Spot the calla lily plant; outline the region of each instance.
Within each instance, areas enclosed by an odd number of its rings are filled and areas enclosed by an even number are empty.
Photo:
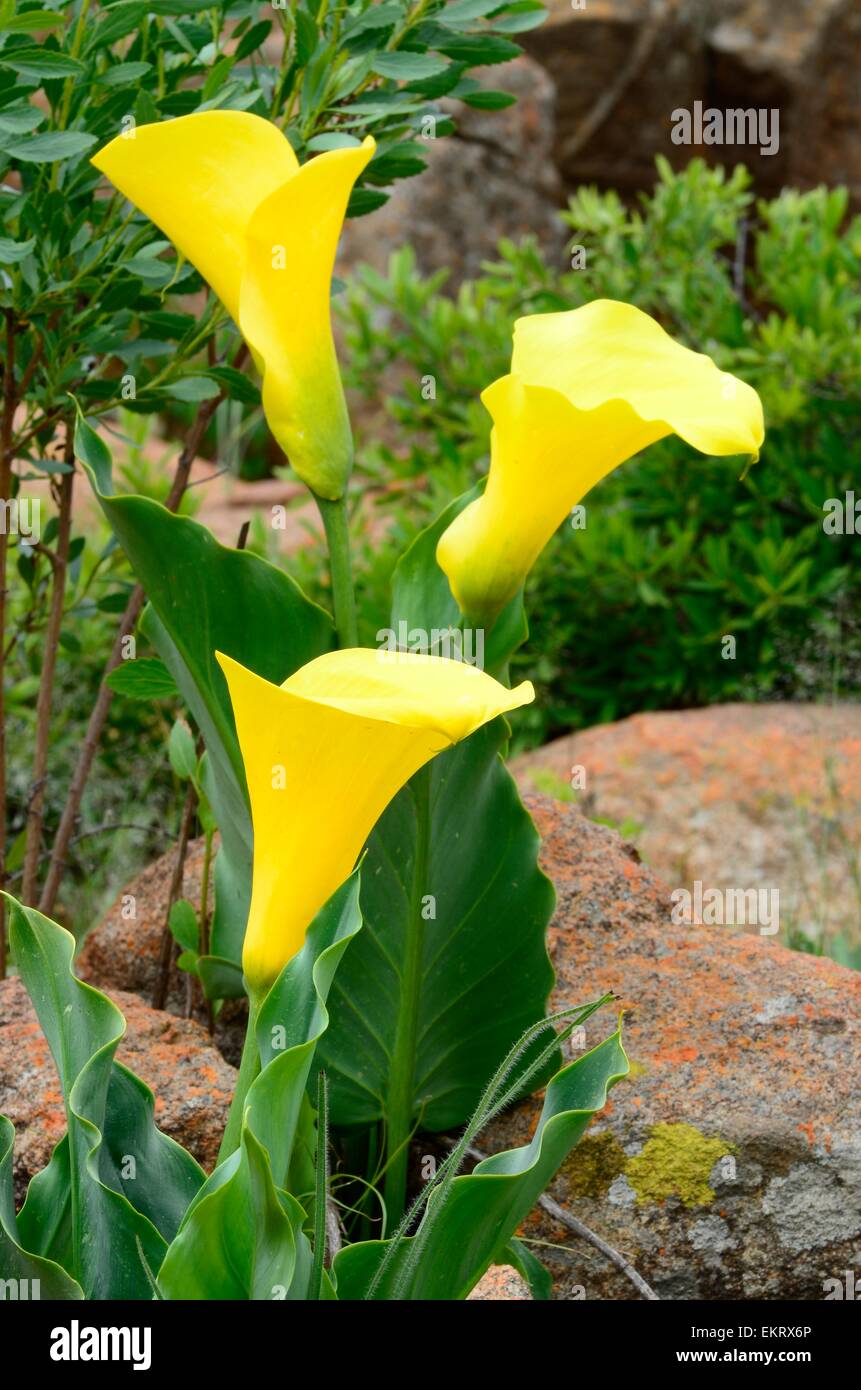
[[[544,940],[554,895],[538,864],[538,836],[503,763],[509,729],[503,716],[535,698],[529,682],[513,688],[475,666],[431,653],[364,649],[357,643],[344,502],[352,461],[351,433],[331,332],[329,297],[335,253],[351,189],[373,154],[373,141],[328,151],[302,165],[276,125],[243,111],[213,110],[133,129],[111,141],[92,162],[191,259],[233,318],[262,376],[262,406],[273,434],[329,518],[332,587],[340,650],[328,619],[287,576],[256,555],[224,548],[199,524],[145,499],[111,494],[109,451],[82,418],[74,442],[102,505],[151,600],[143,626],[175,678],[207,746],[195,772],[222,831],[215,904],[249,905],[223,954],[185,951],[211,1003],[246,989],[250,1011],[245,1046],[218,1164],[209,1176],[154,1128],[150,1092],[112,1059],[124,1025],[110,1001],[74,977],[72,937],[34,910],[12,904],[12,947],[62,1076],[70,1138],[16,1216],[11,1194],[12,1127],[0,1117],[0,1277],[39,1277],[56,1297],[463,1299],[492,1261],[515,1261],[533,1279],[537,1262],[514,1233],[627,1066],[619,1031],[559,1068],[558,1042],[612,996],[544,1016],[553,976]],[[482,394],[493,421],[490,467],[483,495],[413,540],[397,568],[391,631],[445,628],[455,599],[466,620],[491,628],[572,506],[622,461],[673,432],[703,454],[757,456],[764,434],[758,395],[630,305],[600,300],[570,312],[531,316],[516,323],[511,370]],[[547,1087],[530,1143],[483,1160],[470,1175],[457,1173],[482,1126],[535,1085]],[[410,1167],[411,1140],[419,1129],[463,1132],[430,1176]],[[329,1169],[330,1117],[350,1166],[335,1252],[328,1233],[335,1203]],[[128,1131],[147,1155],[139,1183],[114,1165]],[[48,1208],[54,1197],[73,1225],[68,1238],[45,1238],[63,1224]]]

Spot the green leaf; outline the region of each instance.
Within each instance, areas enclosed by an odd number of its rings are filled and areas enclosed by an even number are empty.
[[[179,694],[177,685],[163,661],[157,658],[140,658],[131,661],[123,662],[111,672],[105,682],[111,689],[127,698],[139,700],[176,699]]]
[[[11,16],[0,23],[0,33],[23,33],[48,30],[65,27],[65,16],[49,10],[39,9],[27,11]]]
[[[431,816],[429,865],[418,894],[413,894],[418,822],[411,784],[387,808],[369,840],[362,876],[362,911],[367,925],[334,984],[338,1003],[320,1053],[330,1079],[333,1123],[339,1126],[373,1123],[389,1115],[389,1089],[404,974],[407,931],[421,931],[423,937],[421,983],[413,1008],[416,1018],[412,1073],[412,1114],[427,1131],[456,1127],[470,1114],[489,1073],[526,1026],[542,1016],[554,977],[543,938],[554,906],[554,889],[537,864],[539,837],[500,755],[507,743],[507,724],[500,719],[436,758],[429,767]],[[412,904],[418,896],[435,915],[416,923]]]
[[[453,0],[453,3],[445,5],[444,9],[434,16],[437,23],[459,25],[472,22],[504,7],[504,0]]]
[[[8,134],[18,134],[30,132],[41,124],[45,118],[45,114],[35,107],[29,105],[24,107],[7,108],[0,111],[0,138]]]
[[[460,99],[468,106],[476,109],[493,111],[505,109],[516,103],[516,97],[508,93],[492,90],[480,90],[463,95]]]
[[[184,720],[178,719],[173,723],[168,742],[168,751],[170,763],[176,776],[183,780],[195,780],[197,772],[197,759],[194,740],[188,725]]]
[[[17,242],[0,236],[0,264],[15,264],[20,262],[32,251],[36,244],[36,238],[31,238],[22,242]]]
[[[168,920],[170,930],[176,942],[184,951],[197,953],[199,947],[199,926],[197,914],[193,905],[187,899],[178,899],[171,907]]]
[[[260,390],[251,379],[244,373],[230,366],[208,368],[205,374],[218,384],[219,388],[225,390],[228,396],[243,403],[253,405],[260,405]]]
[[[445,71],[449,65],[445,59],[431,54],[402,51],[381,52],[374,57],[373,70],[380,76],[396,80],[413,81],[437,76]]]
[[[144,61],[130,61],[114,65],[98,76],[97,80],[101,85],[118,88],[124,86],[135,85],[152,70],[152,64]]]
[[[6,66],[26,77],[51,79],[82,76],[86,71],[86,65],[77,59],[53,49],[34,46],[0,50],[0,66]]]
[[[234,984],[234,993],[243,993],[238,965],[249,901],[252,835],[243,768],[226,683],[214,653],[219,650],[275,683],[332,647],[335,635],[329,615],[309,601],[289,576],[251,552],[224,547],[198,522],[172,514],[154,501],[139,496],[113,496],[109,452],[96,435],[108,460],[106,465],[85,431],[80,432],[85,452],[78,452],[102,507],[150,601],[140,625],[173,676],[204,739],[207,755],[202,781],[223,839],[215,863],[216,903],[212,934],[213,981]],[[210,980],[206,958],[201,961],[201,979]]]
[[[318,40],[318,31],[316,22],[312,16],[307,10],[297,7],[295,11],[295,59],[299,69],[307,66],[316,48]]]
[[[55,1261],[30,1253],[21,1245],[17,1225],[14,1200],[12,1164],[14,1139],[14,1127],[7,1117],[0,1115],[0,1281],[16,1281],[18,1297],[27,1299],[80,1300],[84,1298],[83,1289]]]
[[[10,898],[10,939],[19,971],[56,1064],[65,1102],[68,1133],[48,1165],[32,1182],[18,1225],[32,1248],[58,1240],[67,1249],[67,1272],[78,1281],[89,1299],[149,1299],[150,1291],[140,1259],[139,1245],[150,1267],[156,1270],[187,1206],[204,1178],[193,1158],[153,1126],[153,1095],[139,1079],[112,1059],[125,1027],[123,1016],[107,998],[75,977],[71,968],[76,943],[68,931]],[[65,1211],[65,1232],[57,1237],[57,1224]]]
[[[40,132],[20,140],[4,140],[4,151],[18,161],[41,164],[57,162],[80,155],[97,143],[97,136],[81,131]]]
[[[217,397],[220,393],[220,386],[207,375],[187,376],[164,387],[165,394],[178,401],[197,403]]]
[[[545,1265],[521,1240],[513,1237],[499,1258],[499,1263],[514,1266],[528,1284],[533,1300],[540,1301],[548,1301],[552,1299],[553,1285],[552,1275]]]
[[[467,63],[472,67],[490,65],[506,62],[520,55],[523,50],[516,44],[506,39],[488,34],[470,34],[454,35],[450,38],[438,44],[439,50],[453,59]]]
[[[321,910],[308,932],[302,950],[287,964],[262,1004],[255,1032],[262,1069],[248,1092],[240,1148],[216,1169],[195,1199],[163,1263],[159,1283],[163,1294],[170,1299],[305,1299],[312,1271],[311,1247],[302,1230],[306,1214],[296,1199],[285,1191],[306,1099],[306,1087],[317,1043],[328,1025],[327,997],[344,951],[361,927],[357,870]]]
[[[422,1238],[421,1256],[398,1297],[410,1300],[463,1300],[492,1262],[502,1262],[509,1241],[574,1146],[578,1143],[594,1114],[604,1107],[609,1089],[629,1071],[619,1029],[611,1037],[558,1072],[549,1085],[534,1136],[528,1145],[483,1159],[470,1174],[455,1177],[441,1203],[441,1189],[432,1195],[418,1235],[404,1240],[374,1297],[387,1299],[409,1268],[412,1242]],[[345,1247],[335,1258],[333,1269],[339,1299],[357,1300],[366,1297],[389,1242],[365,1242]],[[421,1237],[426,1222],[429,1233]]]
[[[431,829],[428,871],[420,889],[414,882],[418,825],[413,781],[387,808],[369,842],[363,877],[363,913],[369,928],[356,943],[335,986],[344,999],[321,1049],[331,1085],[333,1123],[340,1126],[377,1121],[389,1113],[388,1089],[402,987],[404,948],[408,930],[418,929],[424,935],[421,989],[414,1006],[418,1018],[412,1080],[412,1114],[430,1131],[457,1125],[468,1116],[489,1073],[526,1025],[542,1015],[553,977],[543,937],[555,903],[553,887],[537,865],[539,838],[500,756],[507,746],[508,726],[501,718],[436,758],[423,774],[430,778]],[[445,635],[461,618],[435,554],[439,536],[456,514],[478,494],[478,489],[457,499],[411,545],[395,570],[391,623],[396,644],[410,646],[422,637],[432,651],[457,655],[457,648],[445,648]],[[502,614],[487,642],[483,665],[490,669],[503,665],[526,633],[520,596]],[[411,925],[412,904],[419,896],[433,906],[434,917]],[[470,634],[462,654],[479,657],[479,634]]]

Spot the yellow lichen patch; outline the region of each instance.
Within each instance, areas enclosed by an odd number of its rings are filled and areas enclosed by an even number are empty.
[[[691,1125],[683,1123],[659,1123],[652,1128],[651,1136],[640,1153],[628,1160],[625,1169],[627,1179],[637,1195],[638,1203],[660,1202],[671,1196],[677,1196],[686,1207],[709,1205],[714,1199],[715,1193],[709,1185],[709,1176],[716,1162],[733,1151],[733,1146],[718,1137],[707,1138]]]

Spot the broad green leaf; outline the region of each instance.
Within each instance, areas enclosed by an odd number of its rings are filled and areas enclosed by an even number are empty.
[[[508,737],[506,722],[498,720],[437,757],[429,767],[431,821],[428,871],[418,893],[413,890],[418,826],[411,783],[389,805],[370,838],[362,874],[362,910],[366,928],[351,950],[335,983],[333,1022],[321,1045],[321,1057],[330,1079],[332,1120],[338,1126],[369,1124],[386,1117],[408,931],[422,933],[422,984],[414,1006],[417,1018],[413,1073],[413,1115],[429,1131],[457,1126],[470,1114],[489,1075],[524,1028],[543,1015],[553,976],[543,937],[554,906],[554,889],[537,864],[539,837],[500,756]],[[415,919],[413,904],[419,897],[432,917]]]
[[[203,736],[207,751],[202,782],[223,838],[215,866],[216,905],[212,931],[213,983],[233,981],[235,992],[242,994],[239,962],[249,899],[252,837],[244,775],[227,688],[214,652],[223,652],[269,680],[280,683],[296,669],[332,647],[335,633],[327,613],[310,602],[286,574],[251,552],[224,547],[198,522],[172,514],[151,499],[113,493],[109,450],[85,422],[79,422],[74,444],[108,519],[150,601],[140,624],[172,674]],[[205,959],[201,963],[201,976],[212,989]]]
[[[549,1085],[534,1136],[528,1145],[485,1158],[468,1174],[455,1178],[441,1202],[442,1188],[432,1195],[417,1235],[403,1241],[374,1296],[384,1300],[396,1296],[409,1300],[463,1300],[492,1262],[502,1262],[507,1245],[573,1147],[578,1143],[594,1114],[604,1107],[609,1089],[629,1071],[619,1029],[611,1037],[558,1072]],[[333,1270],[339,1299],[365,1299],[389,1242],[363,1242],[344,1248],[335,1258]],[[421,1241],[419,1259],[412,1255],[415,1241]]]
[[[162,1293],[169,1299],[300,1299],[306,1296],[311,1270],[311,1249],[303,1230],[306,1214],[296,1198],[286,1192],[297,1139],[307,1110],[306,1087],[317,1043],[329,1023],[326,1001],[342,957],[361,926],[358,870],[323,907],[309,930],[302,951],[287,964],[262,1004],[255,1033],[263,1068],[248,1093],[240,1148],[216,1169],[193,1201],[162,1266],[159,1282]]]
[[[26,1299],[80,1300],[85,1296],[79,1284],[55,1261],[29,1252],[22,1246],[17,1226],[13,1189],[12,1163],[14,1139],[14,1127],[7,1117],[0,1115],[0,1279],[5,1285],[4,1296],[7,1301],[11,1298]]]
[[[181,1217],[204,1178],[201,1169],[183,1149],[154,1127],[152,1093],[136,1076],[112,1060],[126,1025],[120,1012],[105,996],[76,978],[71,970],[75,946],[73,936],[48,919],[10,898],[10,940],[18,967],[57,1067],[66,1110],[67,1137],[56,1151],[47,1169],[34,1179],[18,1224],[33,1245],[39,1240],[58,1243],[68,1252],[64,1267],[80,1284],[88,1298],[149,1298],[149,1289],[139,1251],[156,1271]]]

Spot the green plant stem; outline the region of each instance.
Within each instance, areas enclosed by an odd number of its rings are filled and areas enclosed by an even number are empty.
[[[399,1005],[394,1047],[390,1066],[388,1091],[385,1196],[388,1226],[399,1221],[405,1208],[412,1116],[418,1012],[422,975],[425,920],[422,911],[428,873],[430,836],[430,769],[426,767],[415,774],[410,784],[414,795],[417,830],[410,912],[401,973]]]
[[[329,554],[331,582],[334,613],[340,648],[349,648],[358,646],[358,634],[354,588],[353,584],[346,495],[334,501],[316,497],[324,526]]]
[[[260,1058],[256,1037],[256,1026],[259,1009],[259,1003],[253,997],[249,997],[249,1014],[247,1028],[236,1086],[218,1156],[219,1165],[239,1147],[246,1099],[249,1089],[261,1070]]]

